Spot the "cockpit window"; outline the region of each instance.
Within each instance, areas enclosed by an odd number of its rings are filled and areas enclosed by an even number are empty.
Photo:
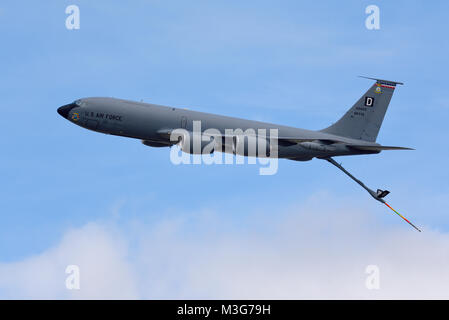
[[[81,100],[77,100],[73,102],[75,103],[75,104],[80,107],[82,106],[82,101]]]

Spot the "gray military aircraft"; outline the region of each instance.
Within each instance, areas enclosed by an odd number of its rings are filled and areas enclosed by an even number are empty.
[[[63,117],[84,128],[103,133],[133,138],[142,140],[143,144],[153,147],[168,147],[176,144],[180,146],[182,151],[194,154],[191,141],[185,141],[193,135],[172,139],[171,134],[175,129],[183,129],[189,132],[193,130],[195,120],[201,122],[202,132],[212,128],[222,133],[224,138],[228,138],[227,129],[255,130],[264,129],[268,131],[272,129],[277,129],[277,157],[299,161],[306,161],[316,158],[325,160],[337,167],[362,187],[376,200],[383,203],[420,232],[420,230],[404,217],[388,205],[383,198],[391,192],[387,190],[372,190],[337,163],[332,157],[339,156],[371,154],[377,154],[384,150],[413,150],[405,147],[384,146],[375,142],[392,96],[397,85],[404,83],[366,77],[362,77],[376,81],[366,92],[337,122],[322,130],[315,131],[200,112],[177,108],[112,98],[95,97],[78,99],[72,103],[60,107],[56,110]],[[237,146],[239,142],[237,135],[216,144],[215,150],[248,156],[248,149],[239,154]],[[266,156],[270,154],[270,141],[268,138]],[[204,146],[202,140],[201,151]],[[247,145],[243,144],[245,149]]]

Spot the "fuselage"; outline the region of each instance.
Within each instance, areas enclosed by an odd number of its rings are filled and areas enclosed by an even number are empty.
[[[189,131],[193,131],[194,121],[200,121],[202,131],[209,129],[215,129],[225,134],[228,129],[255,130],[264,129],[268,132],[272,129],[276,129],[279,139],[277,157],[303,161],[309,160],[315,157],[324,157],[374,153],[378,152],[367,152],[357,151],[347,147],[347,144],[356,144],[360,145],[367,144],[366,141],[351,139],[322,132],[303,129],[269,123],[224,116],[178,108],[112,98],[84,98],[59,108],[58,113],[75,124],[87,129],[107,134],[128,137],[142,140],[148,142],[147,145],[160,146],[168,146],[173,144],[168,138],[161,133],[180,128]],[[316,140],[320,143],[309,142],[305,143],[285,143],[285,137]],[[324,143],[328,141],[337,141],[341,143]]]

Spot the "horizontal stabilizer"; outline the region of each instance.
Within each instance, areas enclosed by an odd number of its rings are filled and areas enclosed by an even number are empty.
[[[403,147],[389,146],[385,146],[377,145],[379,146],[373,145],[375,146],[365,145],[348,145],[348,147],[360,150],[369,151],[373,151],[392,150],[415,150],[412,148]]]
[[[404,83],[395,81],[381,79],[370,77],[364,76],[360,76],[358,77],[368,79],[375,80],[380,83],[384,83],[387,84],[394,85],[394,86],[398,84],[401,85],[405,84]]]

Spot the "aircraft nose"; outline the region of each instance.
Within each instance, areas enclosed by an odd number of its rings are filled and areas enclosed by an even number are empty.
[[[73,108],[77,107],[77,105],[73,103],[65,105],[64,105],[58,108],[57,111],[61,116],[67,119],[69,113]]]

